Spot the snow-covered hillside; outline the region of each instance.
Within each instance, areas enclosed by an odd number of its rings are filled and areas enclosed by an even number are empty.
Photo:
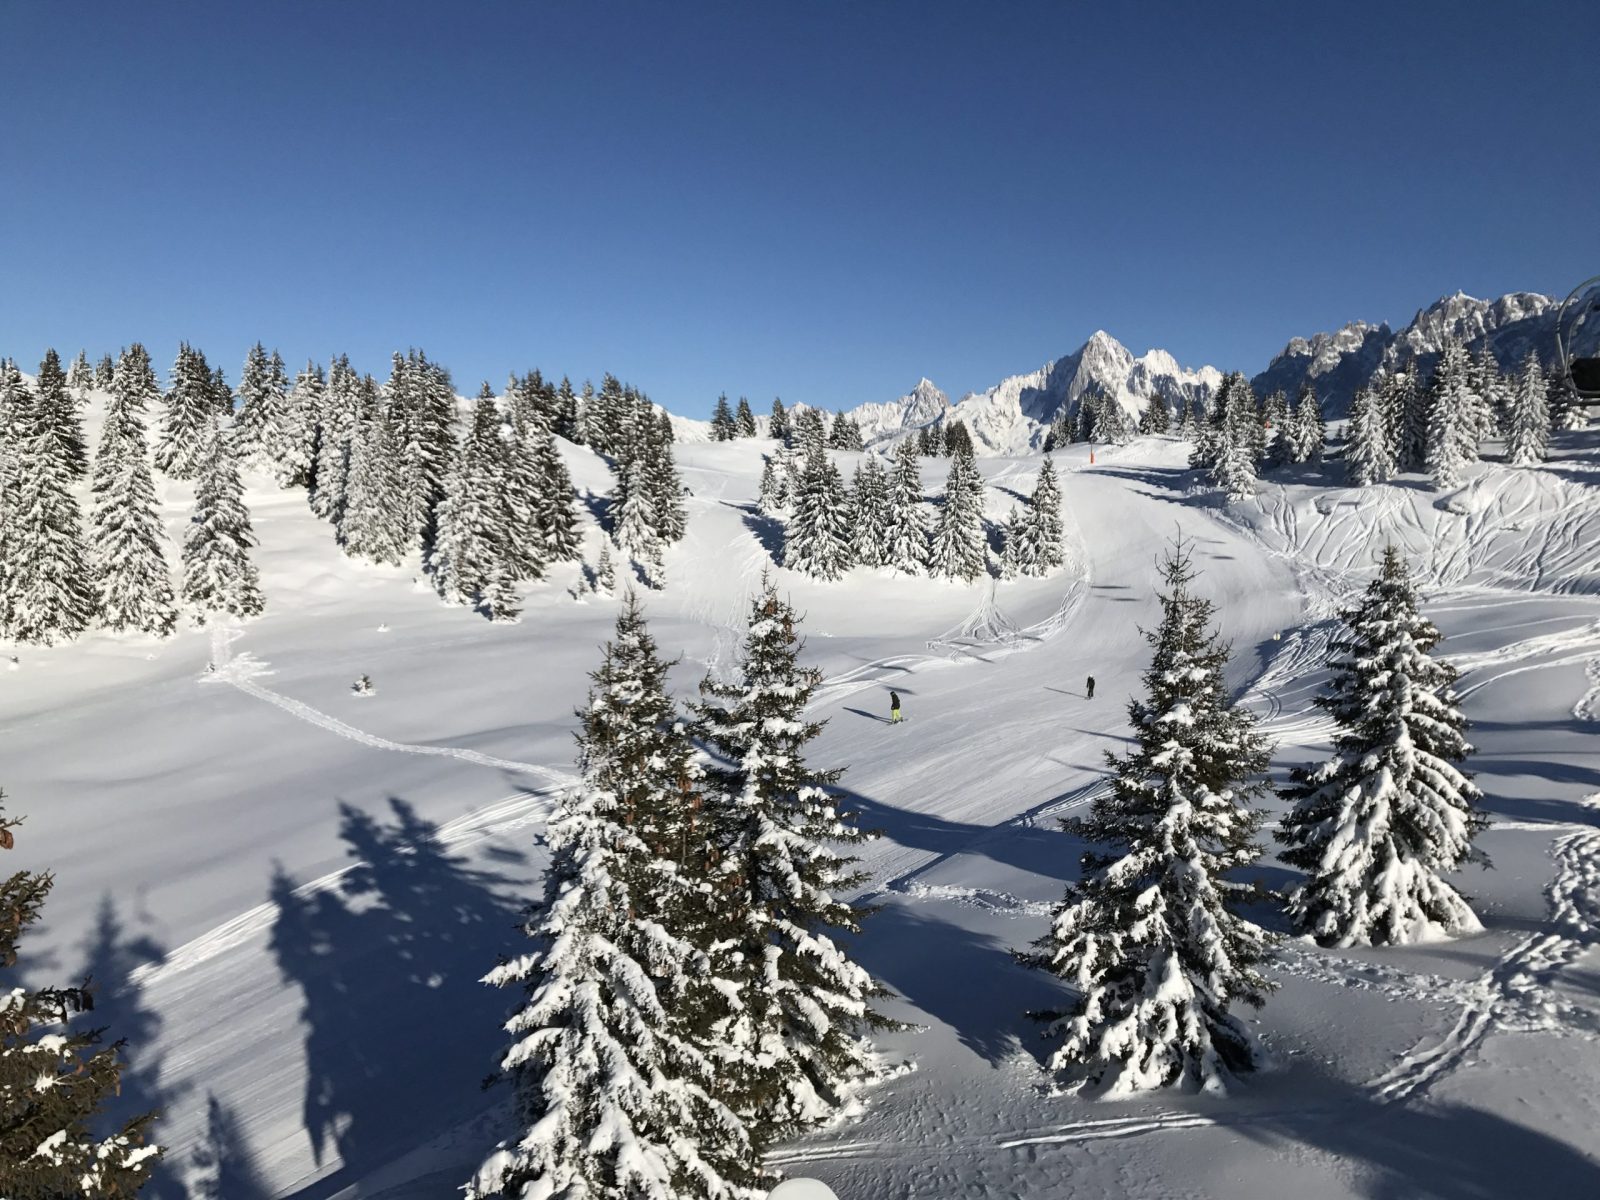
[[[1069,568],[1049,578],[961,585],[858,569],[829,585],[773,567],[781,530],[753,506],[765,440],[677,445],[690,522],[646,608],[681,697],[731,666],[748,597],[767,569],[804,616],[805,658],[821,668],[819,764],[848,767],[839,790],[884,835],[863,852],[864,894],[883,906],[851,949],[897,996],[886,1008],[912,1027],[878,1039],[888,1055],[916,1063],[834,1126],[780,1148],[773,1165],[825,1179],[843,1200],[1091,1197],[1471,1197],[1600,1195],[1600,1024],[1593,984],[1600,966],[1600,776],[1593,749],[1600,716],[1600,447],[1590,434],[1562,434],[1550,465],[1516,470],[1489,463],[1443,498],[1402,481],[1349,493],[1306,469],[1244,503],[1220,505],[1186,467],[1187,446],[1168,438],[1058,451]],[[501,954],[522,949],[516,922],[542,871],[541,824],[572,770],[574,716],[616,614],[615,600],[572,598],[572,563],[533,588],[520,624],[494,624],[440,604],[413,560],[396,569],[346,559],[303,498],[250,479],[267,615],[228,632],[186,630],[165,643],[97,633],[53,650],[22,647],[0,677],[0,785],[25,824],[5,866],[54,869],[57,884],[24,966],[29,981],[97,979],[96,1022],[131,1040],[123,1107],[160,1106],[168,1162],[149,1195],[177,1200],[209,1151],[232,1155],[231,1198],[445,1200],[505,1129],[506,1095],[477,1088],[498,1049],[506,997],[477,982]],[[1329,728],[1310,700],[1323,676],[1333,608],[1369,578],[1376,551],[1392,539],[1413,559],[1461,680],[1495,869],[1461,877],[1487,932],[1441,946],[1331,951],[1289,940],[1270,972],[1280,987],[1256,1020],[1274,1064],[1229,1094],[1097,1103],[1047,1089],[1037,1028],[1024,1013],[1061,1002],[1062,990],[1009,955],[1040,936],[1085,847],[1056,826],[1106,788],[1103,752],[1122,749],[1157,607],[1152,563],[1177,531],[1190,538],[1234,655],[1228,678],[1278,742],[1274,773],[1326,751]],[[1210,386],[1214,379],[1099,338],[1076,355],[952,407],[993,453],[981,461],[991,522],[1034,487],[1040,417],[1095,378],[1124,387]],[[577,488],[594,497],[611,488],[609,468],[582,447],[563,447]],[[158,480],[169,535],[188,518],[189,488]],[[1250,875],[1276,887],[1293,876],[1269,857]],[[890,687],[904,698],[908,722],[885,722]],[[1258,920],[1283,928],[1276,906],[1259,906]],[[591,559],[601,536],[585,516]]]

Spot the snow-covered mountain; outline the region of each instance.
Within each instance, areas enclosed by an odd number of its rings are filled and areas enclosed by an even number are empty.
[[[1209,365],[1193,371],[1180,366],[1170,353],[1156,348],[1137,358],[1109,333],[1098,331],[1075,353],[1045,364],[1034,372],[1008,377],[987,390],[968,394],[955,404],[926,378],[896,402],[866,404],[850,411],[868,444],[889,444],[929,423],[959,420],[969,429],[979,453],[995,455],[1023,454],[1041,448],[1051,421],[1064,405],[1073,408],[1087,389],[1097,385],[1136,418],[1151,396],[1159,394],[1175,405],[1186,395],[1203,402],[1220,383],[1221,373]]]
[[[1252,382],[1259,396],[1281,389],[1293,396],[1304,381],[1313,384],[1328,415],[1344,416],[1353,395],[1379,371],[1417,357],[1427,370],[1438,356],[1445,337],[1453,333],[1475,349],[1486,339],[1502,369],[1512,369],[1532,350],[1548,361],[1554,354],[1554,326],[1560,301],[1540,294],[1520,292],[1485,301],[1458,292],[1419,311],[1410,324],[1396,333],[1386,324],[1354,322],[1331,334],[1321,333],[1309,338],[1294,338]]]

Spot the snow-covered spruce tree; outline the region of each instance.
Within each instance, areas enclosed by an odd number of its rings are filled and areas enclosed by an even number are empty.
[[[736,990],[716,977],[698,941],[706,898],[697,888],[701,871],[684,869],[685,852],[701,855],[705,832],[689,829],[700,790],[691,746],[664,688],[667,669],[649,635],[637,598],[629,593],[580,718],[580,782],[564,794],[543,838],[551,853],[542,902],[532,908],[524,926],[533,948],[490,971],[486,984],[524,989],[525,997],[504,1027],[512,1038],[499,1069],[515,1086],[521,1135],[500,1144],[466,1186],[466,1196],[566,1200],[754,1200],[759,1171],[744,1121],[716,1097],[722,1083],[696,1032],[717,996]]]
[[[1418,611],[1416,592],[1401,557],[1392,546],[1385,548],[1381,569],[1358,605],[1340,614],[1346,630],[1332,644],[1331,679],[1315,702],[1339,724],[1334,757],[1317,768],[1296,769],[1283,795],[1296,803],[1277,836],[1288,848],[1279,857],[1308,872],[1308,879],[1291,893],[1288,910],[1299,928],[1326,945],[1406,943],[1481,931],[1481,926],[1464,899],[1441,877],[1468,862],[1488,863],[1471,842],[1488,822],[1477,805],[1482,795],[1459,766],[1472,749],[1462,736],[1467,724],[1450,689],[1457,675],[1453,667],[1430,656],[1441,638],[1433,624]]]
[[[983,523],[982,482],[970,455],[957,453],[953,458],[932,541],[929,563],[931,574],[970,583],[988,573],[987,546]]]
[[[735,422],[739,436],[745,438],[752,438],[758,436],[758,426],[747,397],[741,396],[738,401],[735,413]]]
[[[1519,466],[1532,465],[1543,461],[1547,457],[1550,429],[1550,416],[1547,404],[1547,385],[1537,353],[1530,351],[1511,391],[1506,416],[1506,445],[1509,464]]]
[[[93,470],[89,560],[96,593],[94,608],[99,623],[114,631],[131,629],[160,636],[170,635],[177,621],[176,601],[163,545],[166,539],[155,492],[144,418],[150,404],[160,401],[160,389],[144,346],[136,343],[122,353],[115,373]]]
[[[1236,383],[1242,376],[1236,372],[1225,375],[1213,399],[1209,419],[1197,424],[1193,437],[1193,445],[1189,457],[1189,466],[1194,469],[1212,471],[1220,460],[1226,440],[1224,422]]]
[[[1401,433],[1398,443],[1397,457],[1400,471],[1406,472],[1426,470],[1428,432],[1433,401],[1433,389],[1431,381],[1424,383],[1420,363],[1413,358],[1404,370],[1404,381],[1396,381],[1403,407],[1401,414]]]
[[[883,539],[886,565],[908,575],[921,574],[928,568],[929,536],[924,508],[918,451],[909,436],[896,447],[893,470],[887,480],[886,524]]]
[[[1293,456],[1296,463],[1320,463],[1324,457],[1327,437],[1326,423],[1321,410],[1321,403],[1314,389],[1308,384],[1303,384],[1295,406],[1297,441]]]
[[[349,467],[344,500],[337,524],[337,539],[347,555],[398,566],[412,546],[414,531],[409,527],[406,479],[403,475],[401,433],[397,426],[393,403],[386,403],[370,374],[359,381],[357,393],[357,418],[350,445]]]
[[[1560,370],[1551,370],[1547,376],[1547,406],[1552,415],[1552,426],[1553,430],[1572,431],[1585,429],[1589,426],[1588,408],[1581,403]]]
[[[1254,497],[1261,451],[1261,430],[1253,392],[1242,375],[1238,375],[1227,392],[1225,408],[1215,450],[1215,459],[1210,468],[1212,480],[1226,495],[1229,500],[1245,500]]]
[[[111,386],[114,369],[113,356],[107,353],[96,363],[94,371],[94,385],[97,390],[108,390]]]
[[[160,1160],[161,1149],[144,1141],[156,1113],[136,1117],[108,1136],[99,1136],[101,1112],[119,1091],[124,1043],[102,1045],[102,1029],[72,1029],[71,1016],[92,1009],[90,986],[29,990],[14,980],[0,992],[0,1195],[16,1200],[55,1200],[67,1198],[122,1200],[136,1195]],[[50,874],[20,871],[0,880],[0,977],[17,962],[19,941],[38,919],[54,881]],[[12,849],[20,820],[6,817],[0,807],[0,849]]]
[[[1377,386],[1378,398],[1377,402],[1384,433],[1384,443],[1389,451],[1388,472],[1390,477],[1409,469],[1408,426],[1408,415],[1413,403],[1412,395],[1416,388],[1414,369],[1409,367],[1397,367],[1383,372]]]
[[[1186,391],[1182,400],[1177,431],[1179,437],[1184,440],[1193,440],[1196,436],[1199,424],[1196,414],[1194,400]]]
[[[359,380],[345,354],[332,359],[326,386],[323,390],[315,470],[315,487],[310,496],[311,506],[318,516],[337,524],[344,504],[349,472],[351,449],[359,413]]]
[[[191,480],[197,477],[206,453],[210,424],[218,412],[209,369],[202,355],[184,342],[180,347],[170,375],[168,392],[154,450],[154,462],[159,469],[174,479]]]
[[[852,564],[849,504],[842,475],[823,450],[819,449],[808,457],[793,501],[794,513],[784,531],[783,566],[818,579],[829,581],[838,580]]]
[[[620,381],[609,373],[605,373],[598,391],[588,398],[582,409],[584,440],[596,452],[613,458],[625,447],[627,440],[627,429],[631,415],[631,403]]]
[[[1101,395],[1095,417],[1095,440],[1112,445],[1121,445],[1130,442],[1134,436],[1134,425],[1129,419],[1120,401],[1114,397]]]
[[[888,546],[884,538],[888,531],[889,486],[881,464],[876,455],[868,455],[857,467],[853,477],[849,501],[852,536],[852,558],[857,564],[868,567],[889,566]]]
[[[800,454],[807,459],[815,452],[821,451],[826,445],[827,431],[822,412],[817,409],[807,407],[802,409],[794,419],[793,426],[793,444]]]
[[[618,548],[641,566],[649,582],[651,566],[660,562],[662,555],[661,539],[656,529],[656,516],[649,489],[645,481],[646,466],[643,458],[636,458],[625,467],[620,489],[623,497],[618,511],[615,538]],[[653,587],[660,584],[658,579],[651,582]]]
[[[1475,436],[1480,443],[1501,436],[1502,422],[1509,399],[1509,392],[1486,335],[1481,341],[1477,353],[1472,356],[1469,374],[1471,385],[1471,401],[1470,408]]]
[[[971,438],[970,432],[961,420],[953,420],[944,425],[943,442],[943,453],[947,456],[965,456],[970,459],[975,456],[975,447]]]
[[[8,426],[4,511],[0,513],[0,613],[7,634],[15,641],[47,645],[73,639],[85,629],[91,617],[94,598],[79,502],[73,489],[73,439],[70,431],[61,429],[62,421],[77,421],[71,402],[45,404],[43,396],[28,390],[14,364],[8,364],[0,388],[4,393],[4,422]]]
[[[67,384],[79,399],[85,398],[86,394],[94,385],[94,375],[86,356],[86,351],[81,349],[73,361],[67,373]]]
[[[730,985],[704,1042],[715,1057],[720,1095],[747,1122],[757,1151],[828,1117],[860,1086],[881,1072],[866,1033],[891,1026],[870,1004],[887,993],[834,939],[835,932],[856,934],[867,911],[842,898],[865,878],[836,847],[858,844],[867,837],[827,790],[842,772],[808,765],[807,750],[824,726],[806,716],[821,673],[799,664],[798,618],[768,577],[753,601],[736,679],[704,682],[694,732],[718,761],[707,773],[717,866],[714,883],[721,895],[713,954]]]
[[[548,549],[540,519],[540,493],[542,482],[537,455],[537,442],[546,422],[540,392],[542,385],[536,372],[520,380],[512,375],[500,410],[504,426],[498,443],[504,524],[507,533],[505,561],[511,581],[543,579],[549,562]]]
[[[943,436],[937,423],[931,423],[922,427],[917,437],[917,451],[920,457],[932,458],[941,456],[943,452]]]
[[[270,357],[259,341],[249,352],[240,380],[240,407],[235,426],[241,462],[266,465],[283,487],[291,486],[303,472],[301,453],[304,436],[294,419],[295,411],[289,403],[286,377],[282,360],[275,350]]]
[[[1064,526],[1061,514],[1061,494],[1052,458],[1045,454],[1026,516],[1033,544],[1033,567],[1025,573],[1044,575],[1063,566],[1065,560],[1064,547]]]
[[[580,441],[579,410],[579,401],[568,376],[563,376],[556,392],[555,413],[553,428],[554,435],[576,444]]]
[[[650,491],[655,513],[657,533],[664,545],[681,541],[687,530],[687,516],[683,501],[683,484],[676,469],[673,449],[674,433],[669,414],[663,409],[655,417],[652,437],[647,435],[647,452],[645,464],[646,483]],[[643,409],[647,418],[652,411],[652,406],[645,400]]]
[[[1352,402],[1345,455],[1346,469],[1350,482],[1362,486],[1385,482],[1390,478],[1393,460],[1392,449],[1388,443],[1388,426],[1384,416],[1381,394],[1368,386],[1357,391]]]
[[[50,441],[50,453],[58,459],[74,481],[87,477],[89,465],[88,449],[78,404],[70,390],[57,353],[51,349],[46,351],[37,373],[35,384],[35,405],[43,429]]]
[[[1013,506],[1003,527],[1003,541],[1000,562],[1000,576],[1002,580],[1011,580],[1021,577],[1040,573],[1037,569],[1037,550],[1034,524],[1020,507]]]
[[[608,595],[614,594],[616,587],[615,565],[610,550],[610,540],[603,540],[597,557],[595,571],[595,582],[596,590]]]
[[[1143,435],[1166,434],[1170,427],[1170,412],[1165,398],[1158,394],[1152,394],[1141,415],[1138,425],[1138,432]]]
[[[242,619],[258,615],[265,609],[258,572],[250,558],[250,547],[256,544],[233,451],[214,414],[204,438],[208,447],[201,463],[193,516],[186,534],[182,554],[183,575],[181,597],[197,624],[203,625],[218,613]]]
[[[712,440],[717,441],[733,441],[738,435],[738,430],[734,415],[726,394],[722,393],[718,397],[710,423]]]
[[[789,416],[780,398],[775,397],[772,406],[769,423],[769,436],[779,442],[787,444],[792,437],[792,427]]]
[[[861,451],[864,447],[860,430],[856,422],[841,411],[836,414],[829,433],[828,444],[830,448],[848,451]]]
[[[308,492],[315,492],[315,471],[321,435],[321,417],[327,378],[320,365],[308,359],[306,366],[297,376],[287,401],[290,414],[289,423],[296,440],[286,451],[283,469],[290,486],[304,486]]]
[[[409,403],[404,453],[405,477],[408,482],[408,525],[417,532],[424,552],[431,552],[437,534],[438,512],[458,449],[457,400],[453,381],[447,368],[430,361],[423,351],[408,352],[405,371]]]
[[[573,561],[582,556],[582,533],[576,508],[576,495],[569,472],[557,446],[555,435],[549,423],[536,414],[530,414],[523,422],[519,434],[521,449],[531,480],[531,504],[534,528],[543,548],[542,558],[545,563]]]
[[[782,517],[788,503],[787,472],[778,465],[776,455],[765,455],[763,462],[763,467],[758,486],[757,509],[763,514],[770,517]]]
[[[212,398],[220,415],[227,419],[235,416],[235,396],[230,386],[227,384],[223,368],[219,365],[210,372],[210,389]]]
[[[1430,390],[1426,450],[1426,466],[1437,489],[1452,488],[1461,484],[1465,467],[1479,456],[1475,412],[1476,400],[1471,386],[1470,365],[1465,349],[1458,339],[1451,338],[1446,341]]]
[[[1272,985],[1260,970],[1273,938],[1236,911],[1253,890],[1227,875],[1256,861],[1262,849],[1254,840],[1262,818],[1249,802],[1266,787],[1255,780],[1268,765],[1270,749],[1250,714],[1230,703],[1223,674],[1229,651],[1212,630],[1213,605],[1192,593],[1194,573],[1188,551],[1180,545],[1163,565],[1162,621],[1151,634],[1152,664],[1144,674],[1146,697],[1129,702],[1135,745],[1126,756],[1106,755],[1113,774],[1111,792],[1095,801],[1088,817],[1062,822],[1072,833],[1103,849],[1084,854],[1082,881],[1069,885],[1048,932],[1020,961],[1056,974],[1079,993],[1066,1011],[1033,1014],[1046,1023],[1045,1036],[1063,1039],[1047,1064],[1051,1071],[1078,1077],[1097,1094],[1119,1097],[1161,1087],[1222,1092],[1234,1075],[1258,1065],[1258,1048],[1246,1025],[1229,1010],[1237,1003],[1259,1007]]]
[[[504,447],[504,424],[490,386],[484,383],[474,404],[470,426],[458,453],[438,516],[438,534],[431,561],[437,591],[447,602],[474,606],[491,618],[511,619],[516,606],[509,581],[516,579],[506,494],[506,457]]]

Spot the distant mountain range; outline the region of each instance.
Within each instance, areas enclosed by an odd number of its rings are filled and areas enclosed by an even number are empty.
[[[962,420],[981,454],[1018,455],[1041,450],[1051,422],[1063,405],[1075,406],[1083,391],[1096,384],[1135,417],[1157,393],[1175,407],[1184,396],[1205,403],[1222,381],[1215,367],[1184,368],[1165,350],[1153,349],[1138,358],[1107,332],[1098,331],[1076,352],[954,402],[926,377],[899,400],[865,404],[849,411],[869,445],[888,445],[928,424]],[[1485,338],[1503,369],[1512,370],[1533,350],[1547,361],[1554,355],[1554,325],[1560,301],[1534,293],[1512,293],[1495,300],[1480,300],[1458,292],[1419,311],[1409,324],[1396,333],[1386,324],[1352,323],[1335,332],[1295,338],[1251,382],[1259,396],[1281,389],[1293,396],[1303,383],[1311,383],[1330,418],[1344,417],[1355,393],[1381,370],[1416,358],[1429,370],[1449,333],[1461,337],[1476,351]]]

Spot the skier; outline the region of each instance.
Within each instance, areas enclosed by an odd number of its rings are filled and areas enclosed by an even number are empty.
[[[1093,675],[1087,678],[1086,688],[1087,698],[1092,699],[1094,695],[1095,687],[1095,681]]]
[[[902,721],[900,698],[896,692],[891,691],[890,701],[891,711],[891,723],[898,723]]]

